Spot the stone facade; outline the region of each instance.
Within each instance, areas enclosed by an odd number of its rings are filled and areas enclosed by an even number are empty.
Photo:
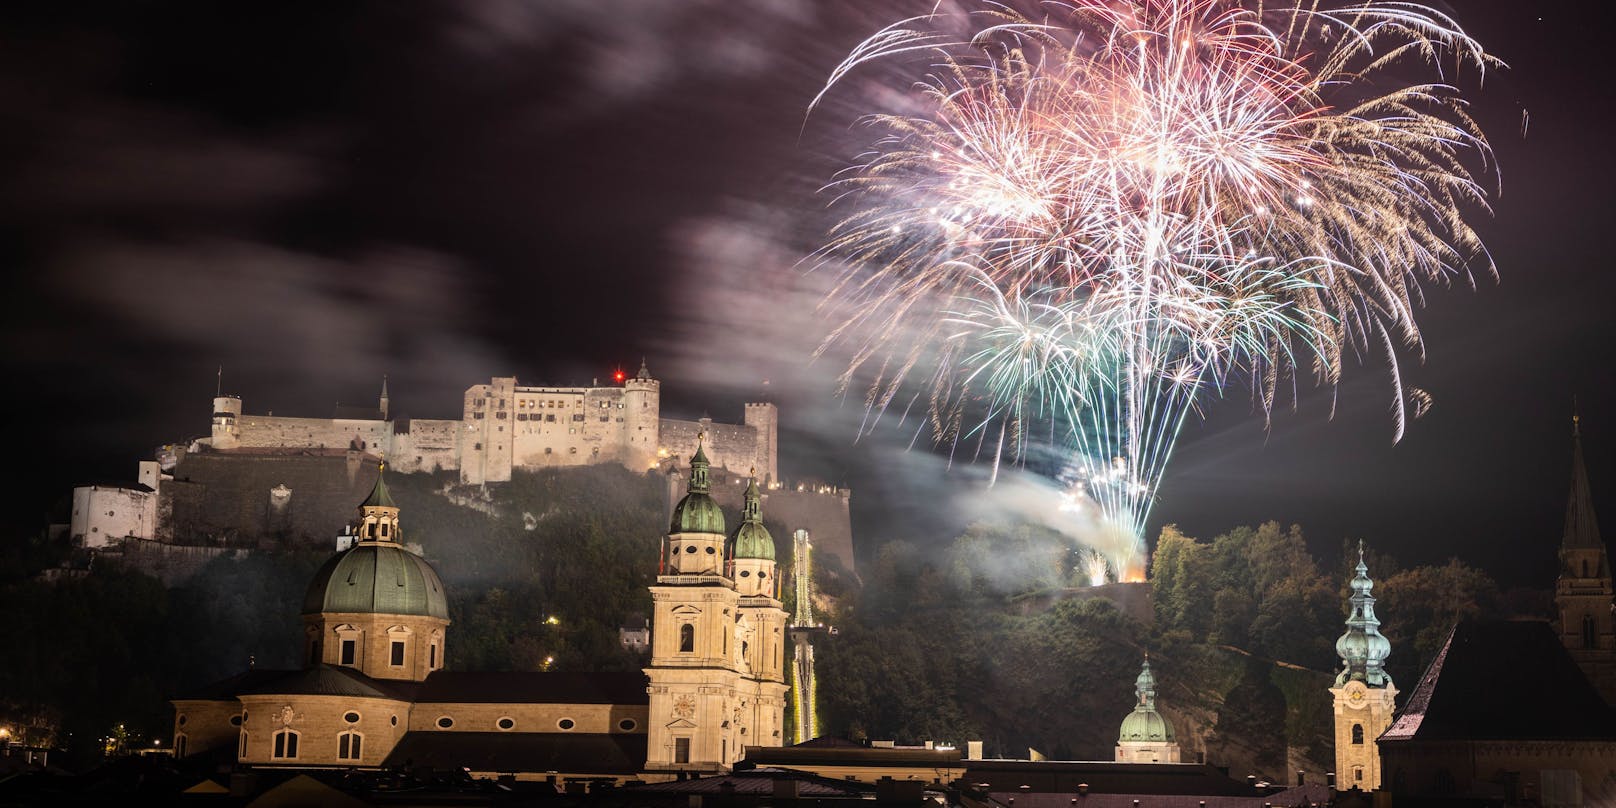
[[[1356,788],[1367,791],[1379,788],[1382,783],[1382,763],[1377,738],[1391,726],[1395,713],[1396,688],[1390,685],[1380,688],[1371,688],[1359,681],[1349,681],[1343,686],[1332,688],[1335,729],[1336,768],[1337,784],[1340,791]]]
[[[639,472],[655,467],[663,460],[688,456],[701,436],[714,465],[739,473],[755,472],[766,483],[778,480],[778,408],[770,402],[745,403],[742,424],[714,423],[710,418],[688,421],[662,418],[659,383],[643,366],[637,375],[607,386],[567,387],[521,385],[515,377],[498,377],[465,390],[460,420],[389,419],[386,385],[376,410],[343,409],[335,419],[244,414],[241,398],[224,395],[214,398],[211,435],[193,449],[355,449],[385,456],[394,470],[407,473],[456,470],[465,484],[509,481],[512,470],[615,463]]]
[[[158,491],[142,483],[132,486],[112,486],[94,485],[77,487],[73,491],[69,533],[75,542],[92,549],[108,547],[126,539],[153,540],[157,535],[158,507]]]
[[[651,666],[644,670],[649,682],[649,722],[646,770],[660,773],[729,771],[748,746],[782,746],[786,688],[783,671],[786,613],[779,601],[772,538],[759,545],[757,556],[731,557],[738,542],[727,541],[721,523],[699,531],[684,529],[696,521],[692,516],[688,522],[676,521],[665,542],[660,573],[652,590]],[[689,492],[674,514],[694,514],[709,492],[707,461],[700,446],[692,462]],[[762,530],[756,487],[751,489],[743,529]]]
[[[1574,419],[1574,453],[1571,485],[1560,550],[1560,573],[1556,582],[1555,599],[1558,631],[1561,642],[1606,702],[1616,706],[1616,597],[1608,553],[1598,525],[1580,443],[1580,419]]]

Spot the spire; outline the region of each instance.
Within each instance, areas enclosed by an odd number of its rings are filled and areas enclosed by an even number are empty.
[[[1561,550],[1583,549],[1600,550],[1604,548],[1592,502],[1591,489],[1585,468],[1580,438],[1580,415],[1573,413],[1573,460],[1571,484],[1568,498]]]
[[[689,493],[700,493],[705,494],[710,492],[709,461],[704,452],[703,445],[704,433],[698,433],[698,444],[696,450],[691,459],[691,476],[688,488]]]
[[[745,492],[742,513],[742,519],[743,523],[761,524],[761,498],[760,491],[756,483],[756,470],[754,466],[750,472],[750,478]]]
[[[1137,709],[1155,710],[1154,702],[1156,690],[1156,682],[1151,670],[1147,652],[1145,656],[1141,671],[1136,680],[1136,693],[1138,698]]]
[[[383,421],[388,420],[389,400],[387,380],[387,376],[385,373],[383,377],[380,399],[379,402],[379,410]]]
[[[391,496],[385,482],[385,461],[378,463],[378,477],[372,492],[362,504],[360,508],[391,508],[397,510],[397,506]]]
[[[641,366],[636,376],[636,380],[650,380],[651,378],[647,366],[645,358],[643,356]]]
[[[1355,569],[1355,576],[1349,583],[1352,593],[1349,597],[1351,613],[1345,622],[1347,629],[1336,642],[1336,649],[1345,666],[1337,678],[1337,685],[1343,685],[1349,680],[1359,680],[1372,687],[1382,687],[1390,683],[1390,677],[1383,671],[1383,662],[1390,652],[1390,642],[1377,631],[1380,623],[1373,610],[1374,599],[1371,594],[1373,586],[1364,557],[1364,545],[1359,541],[1359,559]]]

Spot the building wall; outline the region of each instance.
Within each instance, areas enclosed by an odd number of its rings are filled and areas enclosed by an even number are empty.
[[[571,733],[576,734],[644,734],[647,730],[648,706],[640,705],[538,703],[432,703],[416,703],[408,727],[413,731],[454,732]],[[498,726],[501,718],[510,718],[514,725],[508,730]],[[439,721],[445,718],[452,720],[452,726],[446,728],[439,725]],[[571,729],[561,729],[562,720],[573,721]]]
[[[242,448],[275,448],[279,447],[345,449],[358,442],[363,450],[385,450],[391,438],[393,427],[389,422],[376,420],[330,419],[259,415],[247,414],[237,418],[237,443]]]
[[[778,464],[771,447],[774,440],[772,428],[768,434],[760,433],[758,426],[716,423],[708,417],[695,421],[662,419],[660,426],[660,445],[658,455],[668,461],[669,468],[684,468],[695,451],[699,435],[705,453],[714,469],[724,469],[735,475],[746,477],[755,471],[760,482],[765,484],[778,479]],[[752,414],[749,404],[748,416]]]
[[[304,616],[305,630],[304,658],[306,662],[316,651],[324,665],[342,666],[342,640],[355,640],[355,656],[353,664],[347,665],[375,679],[421,681],[433,671],[444,667],[446,651],[445,634],[448,620],[428,616],[345,613],[323,613]],[[403,666],[391,666],[391,645],[396,639],[405,642]]]
[[[1476,784],[1491,784],[1504,790],[1510,804],[1602,806],[1616,804],[1616,742],[1605,741],[1419,742],[1383,743],[1381,752],[1386,787],[1394,797],[1441,797],[1473,793]],[[1566,795],[1562,789],[1572,771],[1582,794]],[[1580,796],[1580,802],[1563,801],[1566,796]]]
[[[70,535],[74,541],[88,548],[104,548],[126,537],[148,540],[156,538],[157,492],[133,488],[90,485],[78,487],[73,490]]]
[[[385,457],[391,470],[408,473],[458,470],[460,465],[460,444],[463,422],[456,420],[409,419],[394,422],[390,442],[385,448]]]
[[[359,696],[299,695],[265,694],[239,696],[244,718],[240,733],[246,737],[245,747],[238,745],[239,760],[244,763],[268,765],[379,766],[409,727],[411,706],[408,702]],[[298,733],[298,756],[294,759],[274,759],[274,733],[284,729]],[[338,758],[340,733],[351,730],[362,734],[361,755],[357,761]],[[360,721],[350,724],[343,717],[350,712],[358,713]]]
[[[1390,685],[1383,688],[1367,688],[1362,682],[1352,681],[1341,687],[1332,688],[1335,727],[1336,779],[1338,791],[1358,788],[1367,791],[1382,787],[1384,769],[1377,738],[1389,728],[1394,717],[1396,689]],[[1355,725],[1362,728],[1361,743],[1353,743]]]
[[[1167,742],[1121,742],[1116,746],[1115,757],[1116,762],[1141,763],[1181,763],[1181,753],[1178,744]]]
[[[238,719],[241,713],[241,703],[234,698],[207,700],[174,700],[175,724],[172,748],[180,755],[180,737],[185,736],[184,756],[190,756],[221,748],[235,750],[239,740],[239,722],[232,723],[233,719]]]

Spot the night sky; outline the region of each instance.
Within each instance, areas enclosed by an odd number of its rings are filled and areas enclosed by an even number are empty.
[[[785,473],[851,484],[863,547],[893,535],[934,542],[948,527],[910,518],[971,475],[901,448],[911,430],[888,429],[855,444],[862,404],[833,395],[834,368],[812,362],[814,281],[796,266],[828,220],[817,187],[865,143],[852,110],[832,104],[805,121],[805,108],[842,55],[878,26],[929,4],[796,0],[492,0],[485,2],[318,4],[120,3],[93,10],[51,3],[0,12],[0,247],[9,272],[2,320],[10,458],[26,478],[9,486],[3,523],[10,534],[37,530],[77,483],[128,479],[157,444],[205,434],[218,367],[250,413],[329,416],[335,403],[372,403],[387,373],[395,413],[457,418],[463,388],[498,374],[544,384],[586,383],[648,360],[672,415],[739,421],[740,402],[767,393],[782,404]],[[1616,526],[1615,281],[1608,267],[1616,170],[1609,137],[1616,72],[1597,3],[1464,2],[1455,14],[1509,69],[1460,80],[1503,166],[1494,216],[1476,215],[1500,272],[1428,291],[1425,363],[1408,357],[1404,380],[1433,394],[1436,405],[1394,446],[1390,388],[1378,357],[1350,367],[1340,389],[1308,391],[1266,424],[1240,390],[1207,405],[1208,420],[1187,426],[1152,518],[1206,539],[1232,526],[1272,519],[1302,524],[1319,554],[1359,536],[1412,563],[1457,557],[1486,568],[1507,585],[1549,585],[1569,476],[1572,397],[1579,399],[1597,508]]]

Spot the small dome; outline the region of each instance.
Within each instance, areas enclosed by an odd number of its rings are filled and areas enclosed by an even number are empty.
[[[1122,723],[1119,735],[1119,742],[1174,742],[1174,734],[1171,724],[1154,709],[1140,707],[1126,717]]]
[[[705,533],[723,535],[726,531],[725,520],[721,508],[708,494],[699,492],[690,492],[674,507],[669,533]]]
[[[742,558],[775,560],[775,548],[772,536],[762,523],[761,510],[761,495],[754,476],[749,482],[744,496],[743,511],[743,520],[734,537],[733,556],[738,559]]]
[[[771,534],[761,523],[745,522],[738,529],[734,538],[734,557],[738,559],[747,558],[756,559],[775,560],[775,545]]]
[[[305,595],[303,614],[336,613],[352,613],[421,615],[448,619],[444,586],[433,568],[421,557],[392,542],[365,541],[329,559],[314,576]]]

